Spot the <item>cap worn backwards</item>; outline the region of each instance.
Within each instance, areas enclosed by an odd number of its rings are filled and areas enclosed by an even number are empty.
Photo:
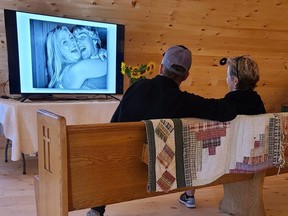
[[[179,75],[185,75],[189,70],[191,66],[192,60],[192,55],[191,51],[187,48],[181,45],[177,45],[169,48],[164,54],[164,56],[162,60],[162,64],[169,70]],[[184,71],[177,68],[180,68],[176,66],[180,66],[186,70]]]

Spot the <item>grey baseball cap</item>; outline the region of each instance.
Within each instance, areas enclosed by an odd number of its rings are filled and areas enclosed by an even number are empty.
[[[180,45],[176,45],[171,47],[165,52],[162,60],[162,64],[168,69],[173,72],[179,75],[185,75],[190,69],[192,61],[192,54],[190,50],[184,46]],[[184,71],[179,68],[176,67],[179,66],[180,66],[185,69]]]

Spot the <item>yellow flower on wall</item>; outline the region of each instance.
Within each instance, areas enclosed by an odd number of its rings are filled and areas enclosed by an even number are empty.
[[[146,64],[142,64],[138,66],[130,66],[123,62],[121,64],[121,72],[124,76],[126,74],[130,80],[130,84],[132,84],[138,80],[141,79],[146,79],[146,76],[149,75],[153,74],[154,70],[156,66],[155,62],[151,62],[153,61],[150,62]]]

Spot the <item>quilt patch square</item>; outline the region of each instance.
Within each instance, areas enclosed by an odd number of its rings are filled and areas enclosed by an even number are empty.
[[[216,155],[216,147],[214,146],[212,146],[208,148],[209,153],[210,157],[212,155]]]
[[[260,141],[256,140],[255,140],[254,144],[254,148],[259,148],[261,145]]]
[[[166,170],[158,180],[157,183],[162,190],[166,192],[168,192],[170,189],[173,183],[175,182],[176,178],[167,171]]]
[[[160,163],[164,165],[166,169],[167,169],[173,159],[175,155],[173,151],[171,149],[166,143],[162,151],[158,154],[157,158],[160,162]]]
[[[221,139],[222,138],[218,137],[216,138],[215,138],[207,140],[203,140],[203,148],[216,147],[221,145]]]
[[[169,122],[162,119],[158,124],[156,128],[155,129],[155,134],[160,138],[164,141],[162,142],[166,142],[170,134],[173,132],[174,128]]]
[[[226,128],[215,128],[213,129],[205,130],[197,132],[196,135],[198,140],[206,140],[213,139],[221,137],[225,137],[226,135]],[[216,125],[219,126],[219,124]]]

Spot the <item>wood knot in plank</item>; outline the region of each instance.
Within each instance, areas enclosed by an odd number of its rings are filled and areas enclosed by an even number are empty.
[[[132,0],[131,3],[134,9],[136,7],[137,3],[137,1]]]

